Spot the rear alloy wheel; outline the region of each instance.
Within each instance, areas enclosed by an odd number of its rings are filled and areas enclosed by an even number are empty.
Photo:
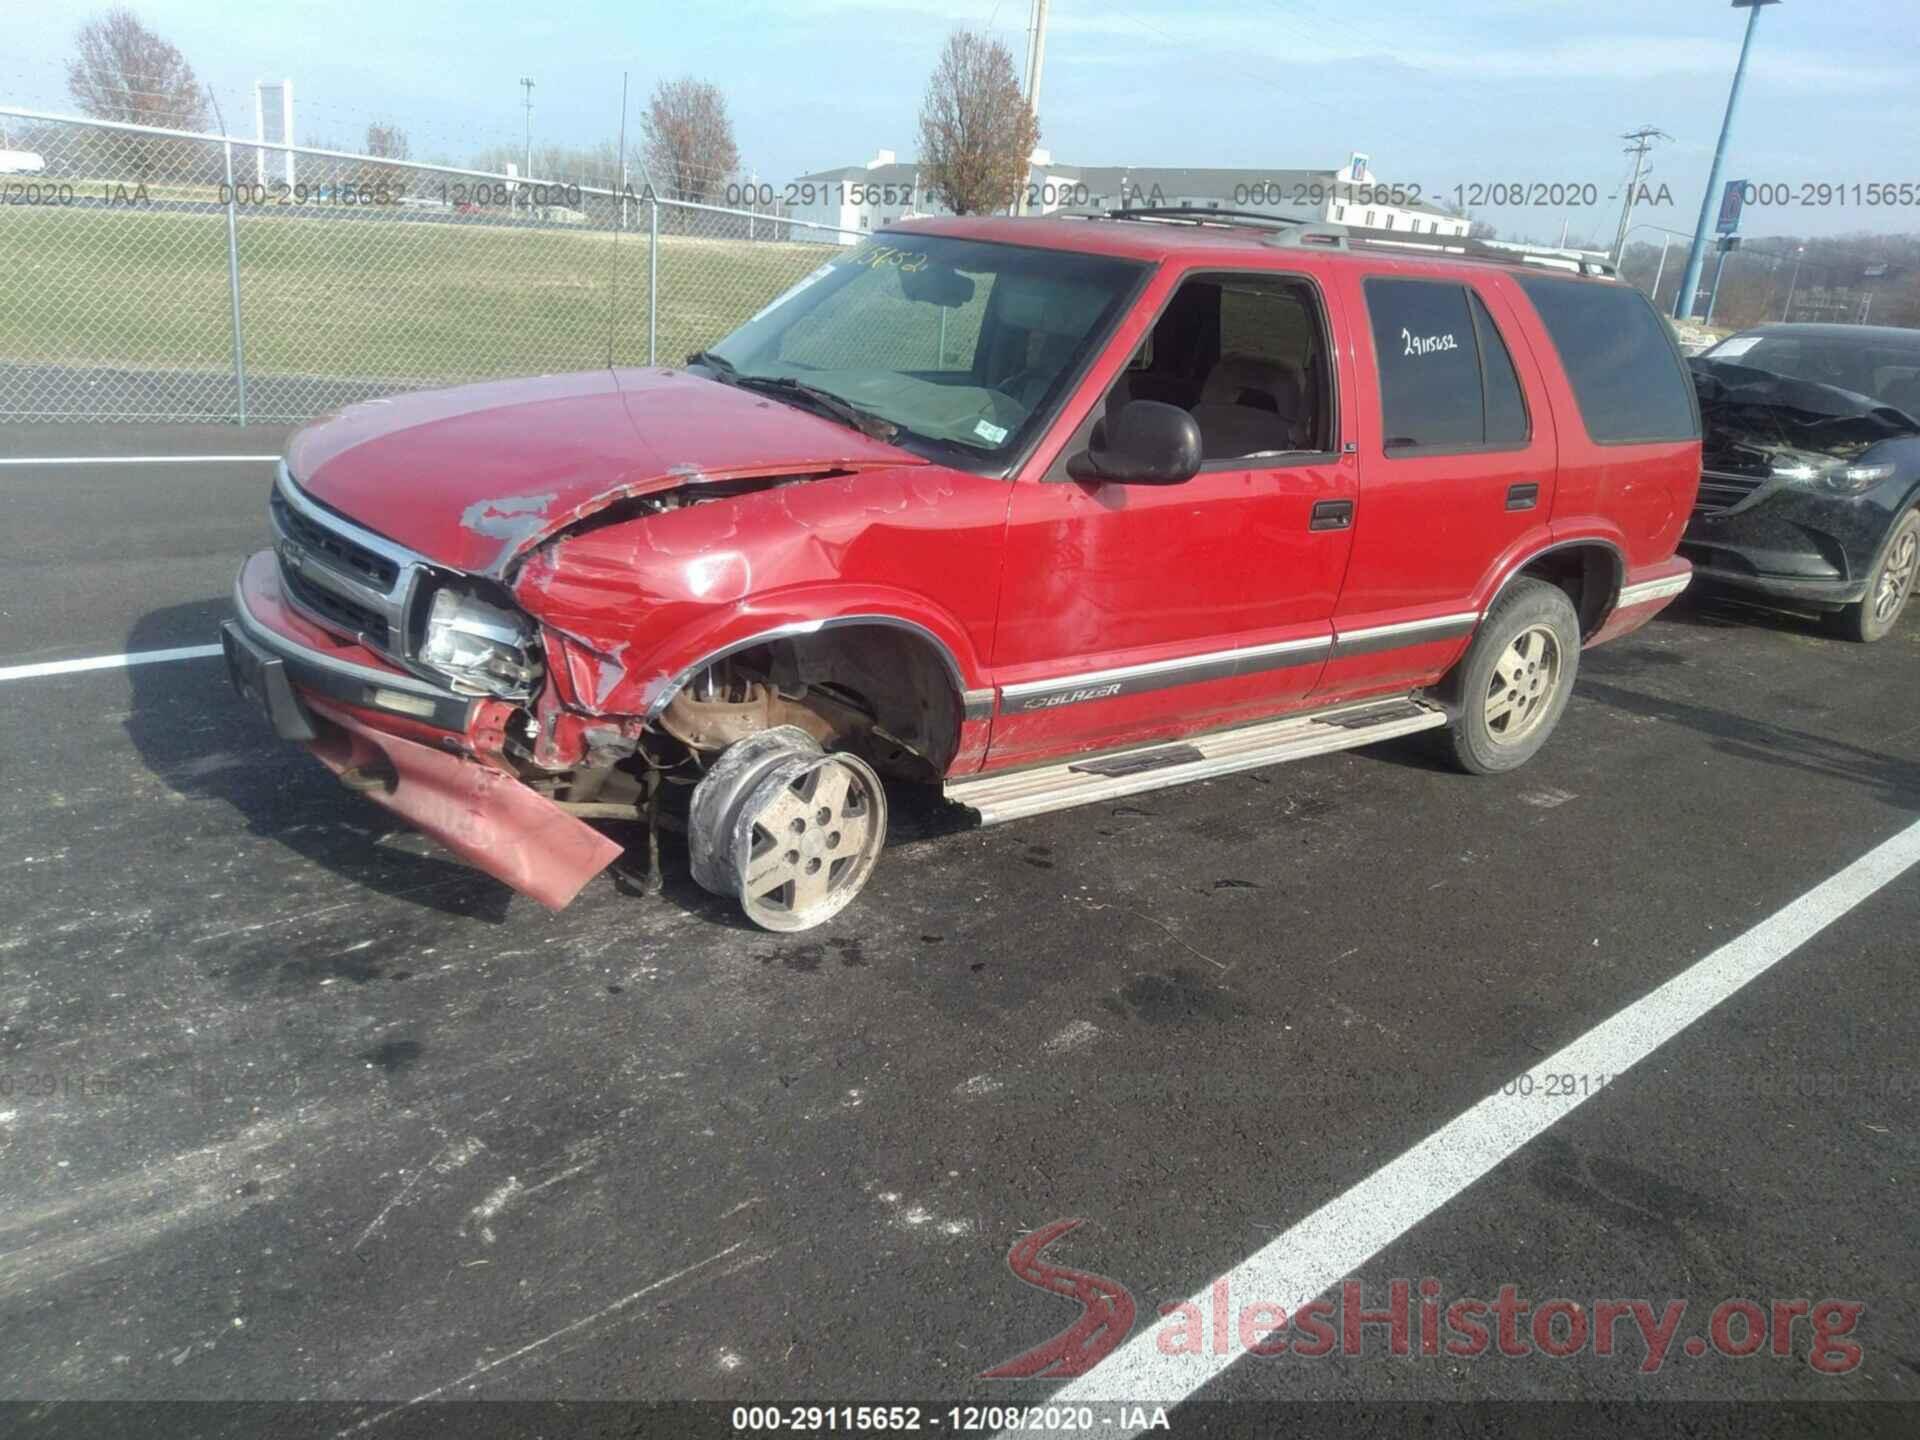
[[[865,762],[850,754],[824,753],[806,733],[782,726],[731,746],[697,789],[689,817],[695,879],[710,890],[738,898],[747,917],[764,929],[786,932],[810,929],[828,920],[858,896],[876,865],[886,834],[887,805],[879,778]]]
[[[1872,643],[1885,637],[1893,628],[1911,597],[1920,571],[1920,512],[1909,512],[1894,528],[1880,562],[1870,578],[1866,598],[1826,617],[1831,632],[1858,643]]]
[[[1558,586],[1526,577],[1515,582],[1488,613],[1471,649],[1441,688],[1441,695],[1458,713],[1455,722],[1445,733],[1453,761],[1471,774],[1496,774],[1519,767],[1542,747],[1566,708],[1577,669],[1580,643],[1579,619],[1568,596]]]

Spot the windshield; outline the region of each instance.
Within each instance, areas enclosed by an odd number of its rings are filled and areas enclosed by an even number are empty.
[[[893,428],[897,443],[935,448],[948,460],[994,466],[1007,462],[1057,405],[1068,382],[1116,321],[1143,266],[1104,257],[904,233],[878,235],[830,259],[696,361],[724,382],[762,386],[770,396],[831,411],[821,394]]]
[[[1920,338],[1909,347],[1880,341],[1793,334],[1753,334],[1731,337],[1708,353],[1715,361],[1737,361],[1740,365],[1863,395],[1920,417]]]

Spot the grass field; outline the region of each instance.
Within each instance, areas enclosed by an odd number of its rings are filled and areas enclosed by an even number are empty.
[[[597,366],[648,361],[648,235],[538,228],[393,219],[350,219],[242,212],[238,224],[243,333],[249,374],[422,383]],[[0,310],[0,363],[218,370],[232,363],[225,214],[79,207],[9,206],[0,211],[0,270],[8,294]],[[834,252],[830,246],[663,235],[660,241],[658,356],[666,362],[715,340]]]

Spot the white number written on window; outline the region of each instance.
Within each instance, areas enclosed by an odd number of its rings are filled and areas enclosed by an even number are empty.
[[[1449,351],[1459,349],[1453,333],[1428,336],[1416,336],[1403,327],[1402,334],[1405,345],[1404,354],[1408,356],[1423,356],[1442,351]]]

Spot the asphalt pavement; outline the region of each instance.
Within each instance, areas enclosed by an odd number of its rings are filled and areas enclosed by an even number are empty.
[[[0,680],[0,1399],[334,1401],[337,1430],[396,1435],[449,1400],[1043,1404],[1060,1380],[981,1378],[1073,1322],[1076,1304],[1017,1279],[1007,1255],[1023,1234],[1073,1218],[1045,1259],[1107,1280],[1132,1298],[1135,1333],[1504,1087],[1920,820],[1920,620],[1874,648],[1829,641],[1811,621],[1690,596],[1647,631],[1584,656],[1576,697],[1546,751],[1511,777],[1458,776],[1415,739],[980,831],[913,794],[866,896],[818,932],[766,935],[692,884],[672,843],[664,895],[617,866],[558,916],[457,865],[342,788],[229,694],[217,658]],[[1783,960],[1620,1075],[1579,1076],[1586,1103],[1431,1205],[1351,1275],[1366,1310],[1390,1312],[1396,1278],[1412,1289],[1412,1349],[1395,1355],[1390,1322],[1367,1323],[1356,1353],[1256,1355],[1201,1314],[1208,1375],[1171,1414],[1174,1433],[1237,1413],[1216,1401],[1462,1402],[1453,1430],[1498,1428],[1485,1402],[1729,1402],[1806,1403],[1806,1412],[1711,1410],[1693,1433],[1849,1431],[1912,1421],[1920,1377],[1913,1257],[1920,1249],[1920,998],[1920,868],[1841,910]],[[0,668],[213,643],[237,563],[266,537],[267,463],[0,466]],[[1494,1300],[1506,1286],[1530,1305],[1611,1298],[1684,1313],[1658,1366],[1628,1321],[1614,1354],[1421,1354],[1419,1301]],[[285,433],[43,427],[0,430],[0,457],[272,453]],[[1691,1351],[1723,1301],[1787,1310],[1784,1347],[1736,1357],[1746,1322]]]

